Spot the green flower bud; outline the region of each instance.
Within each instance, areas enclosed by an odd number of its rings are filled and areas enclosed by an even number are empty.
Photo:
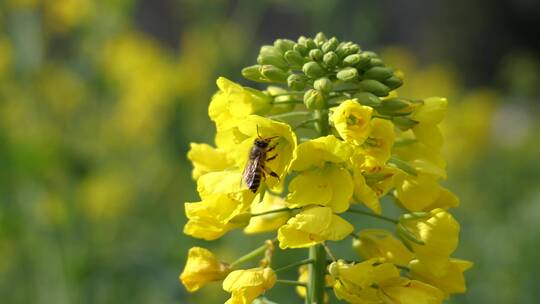
[[[359,54],[353,54],[346,56],[343,60],[343,64],[347,66],[351,66],[353,67],[357,65],[359,63],[361,59],[361,55]]]
[[[368,67],[370,63],[370,57],[364,53],[361,53],[360,55],[360,59],[358,63],[356,65],[357,69],[364,69]]]
[[[292,50],[288,50],[290,51],[285,52],[284,59],[292,66],[297,67],[301,67],[304,63],[304,58],[298,51]]]
[[[351,67],[348,67],[341,69],[336,75],[337,78],[344,81],[353,81],[358,79],[358,72],[356,68]]]
[[[268,80],[261,74],[260,70],[261,66],[259,65],[251,65],[253,66],[246,67],[242,69],[241,73],[246,79],[258,82],[268,82]]]
[[[329,79],[325,77],[317,79],[314,83],[314,87],[315,89],[326,93],[331,91],[333,86],[332,81]]]
[[[325,34],[321,32],[320,32],[318,33],[317,33],[314,39],[315,43],[319,46],[326,42],[328,40]]]
[[[283,57],[283,56],[280,51],[275,48],[272,46],[262,46],[259,55],[257,59],[257,62],[262,65],[272,65],[283,69],[287,69],[288,67],[287,63]]]
[[[368,80],[362,80],[359,84],[359,88],[360,90],[370,92],[377,96],[382,97],[387,96],[390,90],[388,87],[376,80],[366,79]]]
[[[406,100],[398,98],[391,98],[383,100],[382,101],[380,107],[377,108],[377,110],[380,114],[385,115],[391,115],[403,112],[404,110],[409,109],[410,103]]]
[[[313,49],[309,51],[309,56],[312,60],[317,61],[321,61],[323,57],[323,52],[319,49]]]
[[[338,38],[332,37],[321,46],[322,51],[325,53],[335,50],[339,43],[337,39]]]
[[[307,38],[304,45],[310,50],[316,48],[317,48],[317,46],[314,40],[310,38]]]
[[[278,50],[283,54],[287,51],[292,49],[294,47],[295,43],[294,41],[287,39],[276,39],[274,43],[274,47]]]
[[[325,75],[325,71],[317,62],[311,61],[306,63],[305,63],[302,68],[303,72],[309,77],[315,79],[321,77]]]
[[[360,104],[373,107],[377,107],[381,105],[381,101],[378,97],[371,93],[367,92],[360,92],[353,95],[353,98],[356,98]]]
[[[260,67],[260,71],[263,76],[269,80],[273,82],[277,82],[282,83],[287,81],[288,73],[272,65],[263,65]]]
[[[305,43],[307,39],[307,37],[306,37],[302,35],[303,36],[301,36],[297,39],[297,43],[300,44],[305,45]]]
[[[383,83],[389,87],[392,90],[399,88],[403,83],[403,82],[400,78],[396,76],[392,76],[392,77],[386,79]]]
[[[403,131],[409,130],[410,129],[419,123],[416,121],[407,117],[401,116],[394,116],[396,117],[392,117],[392,121],[397,127]]]
[[[307,108],[311,110],[320,109],[325,106],[324,105],[324,98],[323,94],[319,91],[314,89],[309,89],[311,90],[306,91],[304,95],[304,103]]]
[[[370,64],[368,64],[372,67],[380,66],[384,66],[384,62],[379,58],[371,58],[370,60]]]
[[[293,48],[293,50],[297,51],[299,53],[303,56],[305,56],[308,52],[309,51],[307,47],[305,45],[301,44],[296,44]]]
[[[364,73],[364,77],[369,79],[373,79],[381,81],[383,81],[388,78],[390,78],[393,74],[393,73],[392,69],[384,67],[372,67]]]
[[[375,52],[371,51],[365,51],[361,53],[365,54],[367,57],[372,58],[378,58],[378,56]]]
[[[306,86],[307,78],[305,75],[299,74],[291,74],[287,79],[287,84],[292,90],[299,91],[303,90]]]
[[[339,59],[336,53],[332,51],[330,51],[323,56],[323,60],[324,64],[329,67],[333,67],[337,65],[339,61]]]

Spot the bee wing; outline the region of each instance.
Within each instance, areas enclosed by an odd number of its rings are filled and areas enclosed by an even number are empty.
[[[257,175],[257,172],[260,165],[260,160],[257,158],[253,159],[252,159],[247,163],[243,173],[243,181],[248,188],[252,186]]]

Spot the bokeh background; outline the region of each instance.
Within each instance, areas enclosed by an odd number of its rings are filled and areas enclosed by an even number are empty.
[[[1,0],[0,5],[0,303],[222,303],[227,296],[216,283],[190,296],[176,280],[184,265],[188,247],[195,245],[211,248],[229,262],[260,244],[268,235],[247,238],[238,230],[213,243],[188,238],[181,233],[185,219],[182,202],[198,200],[186,155],[189,141],[212,142],[213,127],[205,111],[215,89],[215,79],[221,75],[248,85],[239,72],[242,67],[254,63],[259,46],[279,38],[290,38],[322,32],[359,43],[363,48],[378,51],[389,65],[404,70],[406,78],[400,94],[407,97],[448,96],[451,105],[444,127],[449,174],[447,185],[460,196],[462,205],[454,212],[462,224],[461,243],[456,256],[474,261],[476,266],[467,273],[469,293],[452,298],[449,303],[540,303],[540,251],[540,99],[540,2],[532,0],[377,1],[269,0],[257,1],[129,0]],[[297,303],[292,287],[274,288],[267,297],[279,303]],[[291,258],[276,252],[276,265],[304,257],[307,252],[293,249]],[[294,279],[296,275],[292,270],[285,278]],[[367,219],[358,226],[371,226]]]

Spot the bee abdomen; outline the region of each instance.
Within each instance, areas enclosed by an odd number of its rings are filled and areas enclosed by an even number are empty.
[[[254,193],[256,193],[260,185],[261,179],[261,173],[259,172],[255,172],[254,175],[251,185],[249,185],[249,189]]]

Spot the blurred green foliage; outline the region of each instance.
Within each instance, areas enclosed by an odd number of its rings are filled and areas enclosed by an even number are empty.
[[[529,46],[503,32],[493,38],[479,22],[496,23],[501,8],[487,0],[468,6],[458,0],[451,10],[455,27],[445,30],[440,5],[427,4],[428,18],[416,12],[416,1],[399,8],[385,1],[370,1],[360,4],[353,1],[261,1],[7,0],[0,2],[0,298],[2,303],[221,303],[226,296],[217,283],[191,296],[177,282],[188,248],[195,244],[211,248],[228,262],[257,246],[264,236],[247,241],[237,231],[212,244],[187,238],[180,233],[184,223],[183,202],[197,199],[185,154],[190,141],[211,142],[212,128],[205,111],[215,88],[214,81],[219,74],[240,81],[240,68],[254,61],[258,46],[279,37],[294,38],[320,31],[359,42],[366,48],[380,51],[386,62],[405,71],[406,82],[399,94],[421,97],[436,95],[450,97],[450,111],[445,127],[449,175],[448,186],[461,197],[462,205],[457,215],[462,225],[462,242],[458,256],[474,261],[476,266],[467,273],[469,293],[454,298],[452,303],[538,303],[540,295],[535,283],[540,279],[540,246],[540,169],[540,152],[538,112],[540,64],[533,40]],[[292,287],[274,288],[268,296],[279,303],[291,303]],[[476,37],[491,37],[489,53],[468,47]],[[466,17],[486,11],[480,21]],[[288,263],[277,252],[276,265]],[[422,26],[434,20],[440,20],[431,29]],[[295,258],[305,258],[306,252],[297,250]],[[518,15],[528,8],[517,7],[513,13]],[[440,39],[443,34],[450,34],[452,39]],[[286,274],[294,280],[295,272]]]

